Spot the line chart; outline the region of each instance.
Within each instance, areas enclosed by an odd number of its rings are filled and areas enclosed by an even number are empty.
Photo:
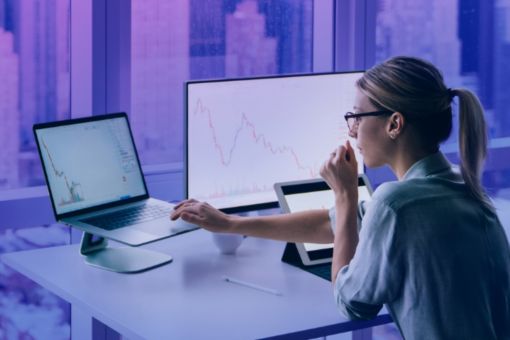
[[[63,206],[74,203],[84,201],[84,197],[83,197],[81,184],[73,181],[69,182],[68,178],[64,171],[59,171],[56,166],[54,162],[53,158],[45,141],[43,139],[42,142],[43,146],[46,152],[51,165],[52,170],[55,177],[63,179],[66,187],[69,194],[69,198],[67,199],[61,197],[59,202],[59,206]]]
[[[208,126],[211,132],[214,147],[217,151],[219,155],[221,164],[226,167],[231,164],[234,152],[237,146],[237,142],[240,135],[243,131],[247,130],[248,134],[256,144],[260,145],[274,155],[278,154],[283,155],[290,155],[290,156],[298,170],[306,171],[310,178],[314,178],[319,175],[318,170],[311,166],[304,165],[297,154],[293,147],[286,145],[278,146],[274,146],[273,143],[266,138],[265,134],[258,132],[255,125],[247,116],[245,112],[241,112],[241,118],[238,127],[235,131],[233,141],[231,147],[224,147],[218,142],[217,130],[213,121],[211,110],[203,104],[202,100],[198,99],[195,105],[194,116],[204,114],[207,116]]]

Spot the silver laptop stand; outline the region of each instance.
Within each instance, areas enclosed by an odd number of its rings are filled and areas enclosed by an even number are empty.
[[[80,252],[85,258],[85,262],[93,266],[112,271],[122,273],[137,273],[163,265],[172,261],[172,257],[166,254],[161,253],[139,248],[128,247],[116,248],[107,248],[108,242],[104,237],[99,237],[84,231],[81,242]]]

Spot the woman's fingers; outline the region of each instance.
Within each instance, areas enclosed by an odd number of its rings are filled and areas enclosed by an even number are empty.
[[[346,147],[349,152],[353,152],[353,149],[351,144],[349,140],[347,140],[346,143]]]
[[[188,211],[184,211],[183,213],[182,211],[181,218],[185,221],[194,224],[200,225],[204,222],[204,218],[203,217]]]
[[[346,156],[347,150],[345,147],[346,146],[340,146],[337,152],[338,158],[337,158],[335,163],[341,162],[345,160],[346,160]]]
[[[179,203],[174,209],[170,216],[171,220],[175,220],[179,218],[182,214],[184,211],[188,211],[196,213],[198,213],[198,208],[201,203],[196,200],[192,199],[188,200],[186,200]]]
[[[354,150],[351,145],[349,140],[347,140],[346,145],[346,150],[349,157],[350,158],[346,160],[355,160],[355,157]]]
[[[346,144],[347,152],[348,156],[349,154],[349,162],[354,169],[355,167],[357,172],[357,161],[355,153],[353,148],[349,140],[347,140]]]
[[[174,210],[178,209],[179,208],[183,205],[187,203],[197,203],[198,201],[194,199],[188,199],[181,201],[179,203],[178,202],[174,208]]]

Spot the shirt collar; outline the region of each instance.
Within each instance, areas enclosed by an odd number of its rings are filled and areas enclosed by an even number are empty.
[[[440,151],[437,152],[423,158],[416,162],[408,169],[403,178],[405,180],[416,178],[421,178],[425,177],[445,171],[451,169],[451,164]]]

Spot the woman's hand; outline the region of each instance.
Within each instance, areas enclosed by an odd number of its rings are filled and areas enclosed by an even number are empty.
[[[358,175],[358,170],[357,161],[355,157],[354,151],[348,140],[344,146],[340,146],[332,153],[330,157],[322,166],[320,172],[321,177],[323,178],[334,192],[336,198],[340,195],[343,197],[353,195],[357,198]]]
[[[189,199],[181,202],[176,205],[173,212],[170,217],[172,221],[181,218],[187,222],[198,225],[203,228],[215,232],[233,232],[233,217],[224,213],[213,207],[207,203],[198,201],[193,199]]]

